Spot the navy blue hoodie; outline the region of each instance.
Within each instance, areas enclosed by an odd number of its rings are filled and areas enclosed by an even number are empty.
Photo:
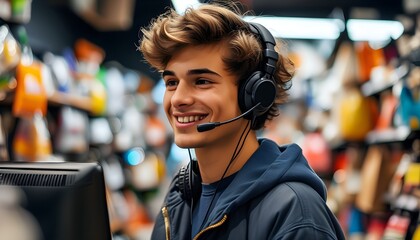
[[[234,178],[230,184],[220,196],[214,208],[210,213],[202,231],[194,239],[300,239],[304,238],[317,239],[344,239],[343,233],[335,217],[325,204],[326,198],[326,188],[322,181],[311,168],[302,154],[300,147],[295,144],[280,147],[272,141],[267,139],[259,139],[260,146]],[[184,198],[177,184],[179,176],[176,176],[165,200],[162,212],[158,215],[151,239],[190,239],[191,235],[191,208],[191,200]]]

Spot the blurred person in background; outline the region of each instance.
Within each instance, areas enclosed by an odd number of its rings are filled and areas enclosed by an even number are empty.
[[[24,192],[20,188],[6,185],[0,185],[0,240],[41,240],[42,238],[41,230],[40,226],[38,222],[32,214],[23,207],[26,200]],[[0,177],[0,183],[1,181],[1,175]]]

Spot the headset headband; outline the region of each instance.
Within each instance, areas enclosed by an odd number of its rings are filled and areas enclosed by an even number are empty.
[[[273,75],[276,67],[275,67],[278,60],[278,54],[275,50],[274,48],[276,44],[275,40],[271,33],[262,25],[258,23],[249,22],[249,25],[252,32],[259,38],[263,48],[264,65],[262,71],[263,69],[265,73],[269,75],[268,77],[271,78]]]

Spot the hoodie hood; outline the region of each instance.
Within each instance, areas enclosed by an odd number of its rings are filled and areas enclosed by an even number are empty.
[[[326,197],[326,191],[325,186],[322,181],[309,165],[302,153],[302,149],[296,144],[292,144],[279,147],[275,142],[267,139],[259,139],[260,146],[243,167],[236,175],[232,182],[221,195],[215,208],[208,219],[214,219],[234,209],[252,199],[282,183],[287,182],[301,182],[311,186],[325,201]]]

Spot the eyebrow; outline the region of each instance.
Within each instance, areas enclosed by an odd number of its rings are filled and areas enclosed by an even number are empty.
[[[221,77],[221,75],[209,69],[205,68],[200,68],[202,69],[194,69],[188,70],[187,75],[192,75],[207,74],[211,74],[216,75],[220,77]],[[162,73],[162,77],[168,76],[176,76],[176,75],[173,71],[169,70],[164,70]]]

